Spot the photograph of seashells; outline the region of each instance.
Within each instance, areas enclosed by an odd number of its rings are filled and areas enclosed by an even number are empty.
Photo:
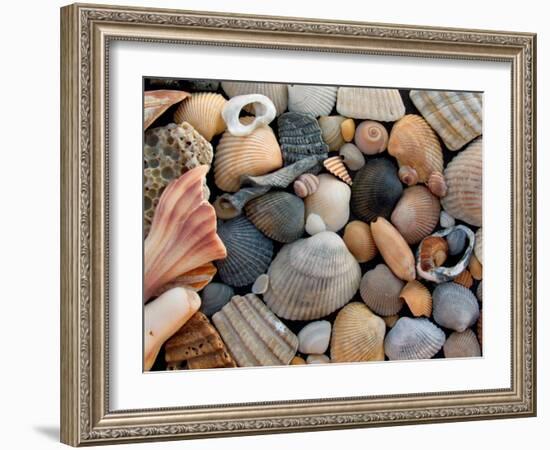
[[[440,358],[475,357],[482,356],[482,92],[465,92],[183,79],[144,79],[143,194],[144,265],[143,282],[144,319],[143,370],[152,371],[339,363]]]

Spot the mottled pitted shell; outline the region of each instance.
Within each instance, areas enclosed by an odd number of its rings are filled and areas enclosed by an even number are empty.
[[[216,282],[212,282],[205,287],[200,294],[202,301],[200,309],[205,315],[210,316],[221,309],[233,296],[234,292],[233,288],[225,284]]]
[[[241,216],[226,222],[219,226],[218,235],[227,248],[227,257],[222,260],[216,261],[220,277],[224,283],[236,287],[245,286],[253,283],[258,276],[266,271],[272,259],[273,253],[273,244],[271,240],[263,235],[249,220]]]
[[[440,210],[440,204],[438,199],[424,186],[413,186],[405,189],[402,196],[397,203],[391,215],[391,221],[405,239],[410,244],[416,244],[431,233],[436,227],[439,220]]]
[[[174,122],[178,123],[187,122],[191,124],[207,141],[211,141],[214,136],[223,132],[226,128],[226,124],[222,117],[222,110],[228,101],[220,94],[207,92],[194,94],[182,102],[174,114]]]
[[[315,117],[324,116],[330,114],[336,102],[337,87],[333,86],[298,85],[291,85],[288,85],[288,110],[292,112],[307,113]]]
[[[307,114],[288,112],[280,116],[278,120],[278,134],[285,165],[289,165],[306,157],[314,155],[327,157],[329,148],[322,138],[319,124],[315,118]]]
[[[446,358],[464,358],[477,357],[481,356],[481,348],[474,332],[470,329],[467,329],[462,332],[453,332],[447,339],[443,347],[444,354]]]
[[[330,347],[331,358],[332,362],[349,362],[384,361],[384,338],[386,325],[382,319],[374,314],[363,304],[356,302],[352,302],[344,307],[338,314],[334,323]]]
[[[482,226],[482,189],[483,185],[482,180],[483,171],[482,156],[482,140],[481,138],[471,143],[465,150],[455,156],[447,166],[444,173],[448,188],[447,195],[441,199],[442,206],[450,215],[471,225],[478,226]]]
[[[218,312],[213,317],[213,322],[223,339],[236,362],[239,367],[289,365],[296,353],[298,346],[298,339],[265,305],[255,294],[248,294],[244,296],[236,296]]]
[[[398,160],[399,166],[408,166],[412,168],[416,171],[418,178],[418,182],[427,183],[429,179],[430,174],[434,172],[443,172],[443,156],[441,146],[434,132],[422,117],[417,115],[410,114],[405,116],[393,125],[390,135],[388,145],[388,152]]]
[[[321,321],[316,321],[308,323],[305,327],[302,328],[298,334],[299,344],[299,352],[306,354],[324,354],[328,348],[330,341],[332,327],[330,322],[323,320]]]
[[[367,262],[373,259],[378,252],[371,232],[370,227],[367,223],[360,221],[351,221],[346,226],[344,232],[343,239],[350,252],[354,255],[358,262],[363,263]]]
[[[403,191],[402,185],[397,176],[397,171],[394,165],[386,159],[377,158],[368,161],[362,169],[357,172],[353,181],[351,200],[351,207],[354,214],[360,219],[366,222],[370,222],[379,216],[389,219],[395,205],[401,196]]]
[[[324,317],[346,304],[356,293],[360,283],[361,275],[361,268],[353,256],[347,249],[342,239],[336,234],[332,232],[321,232],[311,237],[283,246],[270,266],[268,272],[270,279],[270,287],[263,297],[266,303],[274,313],[283,318],[293,320],[311,320]]]
[[[406,302],[412,314],[416,317],[423,316],[430,317],[432,313],[432,297],[430,292],[426,286],[416,280],[412,280],[407,283],[400,292],[400,298]]]
[[[316,175],[312,174],[301,174],[294,182],[293,187],[294,191],[298,197],[303,198],[314,193],[318,189],[319,185],[319,179]]]
[[[355,129],[356,129],[354,120],[350,118],[348,118],[341,123],[341,133],[343,138],[345,142],[350,142],[353,140],[355,133]]]
[[[403,301],[399,296],[404,285],[403,281],[396,277],[385,264],[378,264],[375,268],[365,273],[362,278],[360,286],[360,293],[361,297],[367,306],[375,313],[384,316],[395,315],[400,311],[403,305]]]
[[[350,143],[345,143],[340,149],[339,154],[342,159],[344,163],[350,170],[355,171],[360,170],[365,164],[365,159],[363,155],[359,149],[355,145]]]
[[[453,282],[449,282],[438,285],[433,292],[433,317],[436,323],[444,327],[461,332],[474,325],[479,316],[479,306],[474,294],[463,286]]]
[[[458,150],[482,133],[482,94],[469,92],[433,91],[423,91],[411,90],[409,96],[422,115],[441,138],[449,150]]]
[[[483,229],[479,228],[475,234],[474,254],[481,264],[483,264]]]
[[[191,95],[187,92],[174,90],[157,90],[153,91],[146,91],[144,94],[144,131],[161,115],[171,106],[183,100]]]
[[[362,152],[367,155],[374,155],[383,152],[387,147],[389,137],[386,128],[378,122],[372,121],[362,121],[357,127],[355,133],[355,143],[360,150]]]
[[[405,107],[397,89],[339,87],[338,91],[336,108],[339,114],[356,119],[370,119],[380,121],[395,121],[401,118],[405,113]]]
[[[343,159],[339,156],[335,156],[326,159],[322,162],[327,171],[331,173],[346,183],[351,186],[352,184],[352,180],[344,164]]]
[[[226,103],[222,111],[222,116],[227,126],[228,132],[235,136],[244,136],[248,135],[253,131],[260,126],[269,124],[276,116],[276,112],[275,107],[269,98],[265,96],[256,94],[252,94],[233,97]],[[244,124],[240,120],[240,116],[241,110],[247,105],[253,105],[254,113],[255,116],[252,122]]]
[[[224,81],[222,83],[222,87],[225,93],[231,98],[235,96],[251,94],[259,94],[264,95],[269,98],[274,104],[278,115],[282,114],[287,109],[288,97],[288,89],[286,84],[244,82]],[[245,110],[252,113],[253,109],[252,105],[249,105]]]
[[[323,116],[318,119],[318,122],[322,133],[322,137],[324,141],[329,147],[329,151],[337,151],[344,145],[345,141],[341,133],[341,125],[347,118],[340,116]]]
[[[317,191],[305,198],[306,218],[311,214],[318,214],[323,220],[328,231],[338,231],[345,226],[349,218],[349,204],[351,193],[349,186],[332,175],[328,174],[322,174],[318,177],[320,182]]]
[[[384,344],[385,353],[390,360],[406,360],[429,359],[436,355],[445,343],[445,333],[426,318],[415,318],[401,317],[386,336]]]

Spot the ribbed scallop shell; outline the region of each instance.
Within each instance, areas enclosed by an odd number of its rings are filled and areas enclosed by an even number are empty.
[[[477,300],[473,293],[468,289],[461,285],[451,282],[438,285],[433,292],[433,317],[436,323],[444,327],[461,332],[474,325],[479,316],[479,308]]]
[[[422,117],[417,115],[410,114],[405,116],[393,125],[390,135],[388,145],[388,152],[398,160],[399,166],[408,166],[412,168],[416,171],[418,177],[418,181],[424,183],[428,182],[431,172],[443,172],[443,156],[441,146],[434,132]]]
[[[365,154],[370,155],[374,155],[383,152],[387,147],[389,137],[386,128],[380,123],[373,121],[362,121],[357,127],[355,133],[355,143],[360,150]]]
[[[255,176],[266,174],[282,167],[283,163],[280,147],[271,128],[265,125],[259,127],[247,136],[233,136],[228,131],[224,133],[215,151],[214,168],[215,183],[220,189],[230,192],[235,192],[239,190],[242,176],[246,175]]]
[[[361,268],[353,256],[347,249],[342,239],[336,234],[332,232],[320,232],[311,237],[283,246],[269,268],[270,285],[268,291],[264,295],[264,300],[271,310],[280,317],[292,320],[311,320],[324,317],[346,304],[356,294],[361,278]]]
[[[179,124],[183,122],[187,122],[193,126],[206,140],[211,141],[214,136],[223,132],[226,128],[226,124],[222,117],[222,111],[227,101],[222,95],[215,93],[207,92],[194,94],[181,103],[174,114],[174,121]]]
[[[288,365],[295,355],[298,347],[298,339],[265,305],[255,294],[248,294],[244,296],[236,296],[218,312],[213,317],[213,322],[239,367]]]
[[[343,159],[339,156],[335,156],[326,159],[322,162],[327,171],[331,173],[346,183],[351,186],[352,184],[352,180],[344,164]]]
[[[367,162],[363,168],[358,171],[354,178],[353,182],[351,200],[351,207],[354,214],[360,219],[366,222],[369,222],[380,216],[389,219],[395,205],[401,196],[403,191],[403,187],[397,175],[397,171],[394,165],[386,159],[376,158]]]
[[[429,91],[423,91],[411,90],[409,96],[422,115],[441,138],[449,150],[457,150],[475,138],[481,135],[482,131],[482,94],[469,92]]]
[[[419,242],[433,231],[438,224],[440,212],[440,204],[438,199],[424,186],[413,186],[405,189],[402,195],[394,209],[391,216],[391,221],[405,239],[410,244],[415,244]]]
[[[386,265],[382,264],[378,264],[375,268],[365,273],[362,278],[360,286],[360,293],[361,297],[367,306],[375,313],[384,316],[396,315],[401,309],[403,305],[403,300],[399,297],[405,283],[396,277]]]
[[[407,283],[400,292],[400,298],[406,302],[410,310],[415,317],[423,316],[430,317],[432,313],[432,297],[430,292],[426,286],[416,280],[412,280]]]
[[[273,191],[256,198],[248,202],[245,207],[245,211],[248,218],[257,228],[270,238],[279,242],[286,243],[292,242],[301,237],[304,231],[304,214],[305,210],[303,200],[296,196],[286,192],[280,191]]]
[[[322,218],[328,231],[338,231],[345,226],[349,218],[349,204],[351,193],[349,186],[332,175],[328,174],[322,174],[318,176],[320,182],[316,191],[305,198],[305,214],[306,218],[311,214],[317,214]]]
[[[444,174],[448,189],[447,195],[440,200],[443,207],[449,214],[457,219],[465,221],[471,225],[478,226],[482,226],[482,177],[483,173],[482,154],[482,139],[478,139],[470,144],[466,149],[453,158],[446,168]]]
[[[370,119],[380,121],[395,121],[401,118],[405,113],[405,107],[397,89],[362,88],[346,87],[340,87],[338,91],[336,108],[338,113],[344,116],[359,119]]]
[[[479,228],[475,234],[474,254],[481,264],[483,264],[483,229]]]
[[[271,240],[263,235],[249,220],[241,216],[223,223],[218,229],[218,234],[220,238],[225,245],[227,250],[227,256],[225,259],[216,261],[220,277],[224,283],[236,287],[245,286],[254,282],[258,276],[266,271],[273,257],[273,244]]]
[[[337,87],[333,86],[296,85],[288,85],[288,110],[293,112],[308,113],[315,117],[324,116],[330,114],[336,102]]]
[[[467,329],[462,332],[453,332],[447,339],[443,347],[444,354],[446,358],[460,358],[477,357],[481,356],[481,350],[480,345],[474,332],[470,329]]]
[[[294,182],[293,187],[294,191],[298,197],[303,198],[314,193],[318,188],[320,183],[319,179],[316,175],[310,174],[301,174]]]
[[[436,355],[445,343],[445,333],[426,318],[415,318],[401,317],[386,336],[384,344],[385,353],[390,360],[406,360],[429,359]]]
[[[157,90],[153,91],[146,91],[144,94],[144,131],[161,115],[171,106],[183,100],[191,95],[187,92],[174,90]]]
[[[369,225],[364,222],[355,220],[357,221],[352,221],[347,224],[344,231],[343,239],[348,249],[355,257],[359,263],[364,263],[373,259],[378,252]]]
[[[331,362],[349,362],[384,361],[384,338],[386,326],[384,320],[374,314],[363,304],[356,302],[352,302],[344,307],[338,314],[334,323],[330,346]]]
[[[328,145],[324,142],[318,121],[313,117],[307,114],[288,112],[280,116],[278,120],[278,134],[285,165],[289,165],[309,156],[315,155],[326,156],[329,149]]]
[[[341,130],[341,125],[347,118],[340,116],[323,116],[318,119],[319,125],[321,129],[322,137],[324,141],[329,147],[329,151],[337,151],[344,145],[345,141],[342,135]]]
[[[472,254],[468,265],[468,268],[472,276],[475,280],[482,280],[483,274],[483,269],[481,264],[475,255],[476,254]]]
[[[244,82],[222,81],[222,87],[224,91],[230,98],[238,95],[255,94],[261,94],[271,99],[275,106],[277,111],[277,115],[282,114],[287,109],[288,99],[288,90],[286,84],[264,83]],[[249,105],[244,109],[253,114],[253,105]]]

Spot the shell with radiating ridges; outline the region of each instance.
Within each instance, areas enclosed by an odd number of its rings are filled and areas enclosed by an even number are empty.
[[[384,320],[371,312],[364,304],[357,302],[352,302],[344,307],[338,314],[334,323],[330,346],[331,362],[349,362],[384,361],[384,338],[386,326]]]
[[[417,318],[401,317],[387,334],[384,343],[385,353],[390,360],[406,360],[429,359],[437,354],[444,344],[446,338],[445,334],[441,329],[425,318]]]
[[[483,173],[482,150],[482,139],[480,138],[473,142],[464,150],[454,157],[447,166],[444,173],[448,188],[447,195],[440,200],[443,207],[450,215],[471,225],[478,226],[482,226],[482,190],[483,186],[482,179]]]
[[[400,298],[406,302],[412,314],[416,317],[423,316],[430,317],[432,312],[432,297],[430,292],[426,286],[416,280],[412,280],[407,283],[400,292]]]
[[[361,268],[342,240],[336,233],[325,231],[283,246],[270,266],[268,272],[270,279],[270,285],[268,290],[264,295],[264,301],[277,316],[292,320],[311,320],[324,317],[346,304],[356,294],[361,278]]]
[[[356,128],[354,141],[360,151],[367,155],[374,155],[383,152],[387,147],[389,137],[386,128],[381,123],[373,121],[363,121]]]
[[[272,241],[261,233],[249,220],[242,216],[239,216],[220,225],[218,231],[218,235],[227,248],[227,257],[216,262],[220,277],[224,283],[236,287],[245,286],[254,282],[258,276],[266,271],[273,257],[273,245]]]
[[[404,285],[403,281],[396,277],[385,264],[379,264],[373,269],[368,271],[363,275],[360,286],[360,293],[361,297],[365,303],[373,312],[382,316],[388,316],[397,314],[401,309],[403,305],[403,300],[399,297]]]
[[[475,237],[474,254],[481,264],[483,264],[483,228],[479,228],[475,233]]]
[[[370,227],[367,223],[356,220],[348,223],[345,228],[343,238],[344,241],[349,250],[355,257],[359,263],[364,263],[370,261],[377,255],[378,251],[371,232]]]
[[[288,85],[288,110],[292,112],[307,113],[315,117],[324,116],[330,114],[336,102],[337,87],[333,86],[298,85],[291,85]]]
[[[222,283],[212,282],[205,287],[200,294],[202,300],[200,309],[205,315],[210,316],[221,309],[234,295],[234,291],[232,287]]]
[[[313,117],[307,114],[288,112],[281,115],[278,119],[278,131],[279,141],[285,165],[289,165],[309,156],[316,155],[327,157],[329,148],[323,140],[321,130],[318,121]]]
[[[220,94],[208,92],[194,94],[189,98],[185,99],[178,107],[174,115],[174,122],[178,123],[187,122],[191,124],[207,141],[211,141],[214,136],[223,132],[226,128],[226,124],[222,116],[222,110],[228,101]]]
[[[299,238],[303,234],[305,220],[304,216],[305,210],[303,200],[296,196],[283,191],[273,191],[251,200],[245,205],[245,211],[248,218],[257,228],[270,238],[279,242],[286,243],[292,242]]]
[[[318,214],[323,220],[328,231],[338,231],[345,226],[349,218],[349,202],[351,194],[351,190],[349,186],[332,175],[328,174],[322,174],[318,176],[319,180],[319,185],[316,191],[305,198],[305,212],[306,218],[311,214]]]
[[[344,116],[359,119],[368,119],[380,121],[395,121],[401,118],[405,113],[405,108],[398,89],[363,88],[347,87],[340,87],[338,91],[336,108],[338,113]]]
[[[444,327],[461,332],[473,325],[477,320],[479,316],[479,308],[477,300],[473,293],[468,289],[461,285],[451,282],[438,285],[433,292],[433,317],[436,323]]]
[[[477,357],[481,356],[481,347],[475,334],[471,329],[467,329],[462,332],[453,332],[447,339],[443,347],[443,351],[446,358],[460,358]]]
[[[255,294],[248,294],[244,296],[236,296],[218,312],[213,317],[213,322],[239,367],[288,365],[296,353],[298,346],[298,339],[265,305]]]
[[[215,265],[211,262],[208,262],[177,277],[162,286],[152,295],[156,297],[167,291],[176,287],[183,287],[195,291],[199,291],[209,284],[217,272]]]
[[[343,159],[339,156],[335,156],[326,159],[322,162],[327,171],[331,173],[349,185],[352,185],[352,180],[344,164]]]
[[[468,269],[467,268],[457,276],[452,281],[463,286],[469,289],[472,287],[473,283],[473,278],[471,274]]]
[[[247,82],[224,81],[222,84],[222,88],[229,98],[240,95],[255,94],[260,94],[270,98],[276,107],[277,115],[282,114],[287,109],[288,99],[288,89],[286,84]],[[244,109],[248,112],[253,113],[253,105],[249,105]]]
[[[470,92],[430,91],[423,91],[411,90],[409,94],[411,99],[424,118],[439,135],[449,150],[458,150],[482,133],[482,94]]]
[[[322,137],[324,141],[329,147],[329,151],[338,151],[345,143],[344,139],[341,132],[341,125],[347,118],[340,116],[321,116],[318,120],[319,125],[321,129]]]
[[[174,90],[157,90],[153,91],[148,91],[144,92],[144,131],[161,115],[171,106],[183,100],[191,95],[187,92]]]

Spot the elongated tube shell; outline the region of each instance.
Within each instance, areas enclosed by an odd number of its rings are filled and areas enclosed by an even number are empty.
[[[386,336],[384,344],[385,353],[390,360],[406,360],[429,359],[436,355],[445,343],[445,334],[442,330],[425,318],[416,318],[402,317],[396,323]]]
[[[222,117],[222,111],[227,101],[221,94],[206,92],[194,94],[182,102],[174,114],[174,121],[179,124],[183,122],[187,122],[193,126],[207,141],[211,141],[214,136],[223,132],[226,128],[226,124]]]
[[[388,316],[397,314],[401,309],[403,305],[403,300],[399,297],[404,285],[403,281],[396,277],[387,266],[383,264],[379,264],[373,269],[366,272],[361,281],[360,288],[361,297],[365,303],[373,312],[382,316]]]
[[[357,119],[368,119],[380,121],[395,121],[401,118],[405,113],[405,107],[398,90],[394,89],[366,88],[348,87],[340,87],[338,91],[336,109],[340,115]]]

